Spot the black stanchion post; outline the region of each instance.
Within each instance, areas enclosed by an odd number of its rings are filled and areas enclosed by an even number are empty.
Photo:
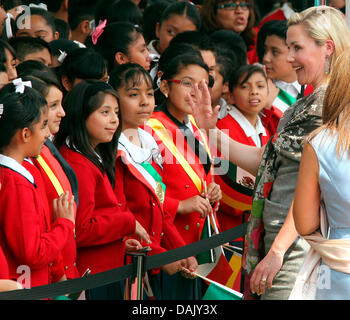
[[[131,262],[134,266],[134,271],[131,277],[125,279],[124,300],[143,300],[143,292],[144,278],[146,270],[145,265],[146,267],[146,258],[149,251],[151,250],[150,247],[146,247],[136,252],[126,253],[125,257],[126,263],[128,257],[131,257],[132,262]]]

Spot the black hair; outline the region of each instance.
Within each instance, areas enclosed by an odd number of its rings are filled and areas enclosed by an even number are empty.
[[[48,43],[45,41],[39,38],[29,37],[16,37],[10,39],[9,42],[12,46],[14,49],[16,53],[16,57],[19,61],[23,61],[27,55],[33,53],[47,49],[51,56],[51,49]]]
[[[47,25],[52,29],[53,34],[55,34],[56,30],[56,28],[54,18],[50,12],[42,8],[30,7],[30,16],[36,15],[40,16],[45,20]],[[27,15],[27,10],[25,10],[20,14],[18,15],[15,21],[15,27],[14,34],[16,34],[19,29],[18,26],[19,19],[23,20],[22,19]]]
[[[132,24],[128,22],[115,22],[107,25],[98,40],[95,46],[96,50],[107,60],[108,64],[108,70],[111,71],[116,64],[115,55],[118,51],[128,55],[129,47],[139,36],[144,36],[141,28]]]
[[[48,93],[50,87],[54,86],[61,91],[63,91],[62,87],[60,83],[55,74],[55,73],[51,72],[39,71],[36,70],[31,73],[22,77],[22,80],[26,81],[30,81],[30,77],[31,78],[39,80],[44,83],[46,88],[38,86],[36,88],[35,83],[32,82],[32,87],[37,90],[38,90],[45,98]]]
[[[4,63],[0,63],[0,73],[3,72],[7,73],[7,71],[6,67]]]
[[[137,64],[133,63],[125,63],[114,68],[110,74],[109,84],[117,91],[119,89],[124,85],[130,83],[132,87],[139,85],[142,81],[146,81],[147,84],[152,87],[152,79],[150,75],[144,68]]]
[[[61,39],[54,40],[49,43],[51,50],[52,57],[53,56],[60,56],[61,52],[63,52],[63,51],[68,54],[70,52],[75,49],[76,49],[80,48],[78,44],[75,42],[71,40],[65,39],[59,38]]]
[[[21,0],[1,0],[1,4],[6,12],[14,8],[23,4]]]
[[[242,65],[247,63],[247,47],[242,37],[233,30],[227,30],[223,29],[215,31],[210,35],[210,39],[213,44],[218,52],[220,51],[227,56],[231,57],[238,65]]]
[[[8,42],[1,39],[0,40],[0,63],[5,63],[7,61],[6,48],[12,54],[15,59],[16,57],[16,53],[14,49]]]
[[[102,22],[107,16],[111,5],[114,5],[112,4],[116,2],[119,0],[98,0],[96,1],[95,14],[95,21],[97,26],[101,20]]]
[[[118,140],[120,133],[120,125],[111,142],[99,144],[94,151],[89,142],[89,136],[86,127],[86,120],[94,111],[98,109],[102,102],[105,95],[110,94],[117,98],[115,90],[108,84],[104,82],[95,80],[85,80],[76,85],[66,96],[63,101],[63,105],[66,115],[62,120],[60,129],[55,137],[54,142],[58,149],[66,143],[67,138],[69,138],[69,147],[74,147],[99,168],[103,174],[105,171],[113,187],[115,183],[115,162],[117,150]]]
[[[40,121],[43,108],[47,107],[46,101],[42,95],[34,89],[25,86],[24,93],[19,93],[15,92],[15,86],[11,83],[9,83],[0,90],[1,111],[0,122],[0,152],[2,152],[4,148],[10,144],[13,137],[17,131],[26,128],[32,129],[33,126]]]
[[[210,39],[209,36],[197,30],[198,31],[187,31],[180,33],[179,33],[169,42],[171,43],[169,44],[178,42],[190,44],[191,45],[195,48],[202,51],[211,51],[215,54],[215,48]]]
[[[285,42],[286,42],[287,30],[287,21],[283,20],[271,20],[263,24],[259,31],[257,38],[256,52],[260,63],[261,62],[263,61],[263,57],[265,53],[265,42],[267,37],[270,36],[274,35],[280,38]]]
[[[147,43],[157,38],[155,32],[156,28],[156,24],[159,22],[163,12],[170,4],[176,1],[177,0],[156,0],[149,5],[144,9],[142,27],[144,31],[144,36],[146,40]]]
[[[61,19],[57,18],[54,19],[55,22],[56,30],[59,34],[59,38],[62,39],[69,39],[70,29],[70,28],[67,22]]]
[[[237,65],[233,63],[232,59],[226,56],[222,55],[218,55],[217,57],[216,64],[218,71],[218,72],[223,78],[223,83],[228,82],[230,79],[232,73],[235,69],[237,66]]]
[[[163,12],[159,21],[160,25],[165,21],[169,19],[171,16],[176,15],[185,15],[188,19],[192,21],[198,31],[201,27],[201,20],[200,15],[196,6],[192,4],[185,1],[176,1],[176,2],[169,5]]]
[[[43,63],[39,61],[35,60],[26,60],[28,61],[24,61],[17,65],[16,70],[17,68],[17,73],[18,77],[21,77],[32,74],[33,73],[42,71],[45,72],[52,72],[50,68]]]
[[[267,77],[264,71],[261,66],[257,65],[253,65],[247,64],[243,66],[241,66],[238,68],[233,72],[229,81],[229,87],[230,93],[236,86],[241,85],[242,85],[247,81],[248,81],[251,76],[256,73],[260,73],[263,76],[267,84],[268,80]]]
[[[119,22],[129,22],[137,25],[141,25],[142,21],[142,13],[140,9],[133,1],[129,0],[120,0],[118,1],[113,3],[110,7],[105,18],[106,20],[107,18],[108,23]]]
[[[165,80],[174,78],[177,74],[181,72],[181,70],[189,66],[190,65],[197,65],[201,67],[207,71],[209,77],[209,69],[207,65],[200,56],[193,56],[192,53],[183,53],[185,54],[178,55],[167,61],[167,62],[162,69],[163,73],[161,77],[161,80]]]
[[[68,5],[68,23],[71,29],[71,30],[75,30],[82,21],[87,20],[92,21],[95,17],[95,10],[97,2],[96,0],[69,0]]]
[[[195,47],[190,44],[181,42],[170,42],[169,46],[166,48],[162,54],[159,59],[158,66],[158,71],[163,71],[168,62],[173,58],[179,55],[186,53],[188,53],[199,58],[202,58],[201,54],[198,48]]]
[[[45,0],[45,3],[47,6],[48,11],[51,12],[55,13],[58,12],[61,7],[64,0]]]
[[[107,70],[107,64],[103,57],[99,53],[95,51],[91,48],[79,48],[73,50],[69,52],[63,62],[59,68],[61,77],[66,76],[69,82],[73,84],[75,79],[93,79],[100,80],[105,74]]]

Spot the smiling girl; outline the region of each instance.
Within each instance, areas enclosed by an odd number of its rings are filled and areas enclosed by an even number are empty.
[[[111,75],[110,83],[117,90],[122,117],[122,131],[119,141],[116,169],[116,178],[115,191],[118,197],[133,213],[150,235],[152,241],[150,254],[155,254],[186,245],[172,221],[171,212],[177,209],[172,202],[166,201],[166,187],[162,181],[163,169],[162,158],[157,144],[152,135],[140,128],[148,121],[152,114],[155,104],[151,78],[147,71],[136,64],[129,63],[116,68]],[[150,284],[156,299],[162,299],[161,276],[159,269],[149,271]],[[163,271],[169,274],[174,274],[182,269],[192,259],[177,261],[161,267]]]
[[[16,87],[12,84],[6,85],[0,92],[1,103],[0,108],[0,159],[1,173],[0,216],[2,248],[8,260],[10,279],[18,279],[17,266],[26,265],[30,268],[30,283],[26,282],[26,287],[44,285],[51,282],[51,265],[56,259],[68,240],[73,235],[74,225],[74,217],[73,202],[74,198],[65,193],[53,202],[53,223],[50,222],[44,201],[35,183],[41,183],[22,165],[25,158],[30,157],[37,157],[40,153],[44,143],[50,134],[48,127],[47,110],[46,101],[38,92],[20,83]]]
[[[88,80],[80,83],[71,90],[66,97],[63,104],[66,114],[62,121],[62,127],[56,136],[55,142],[61,153],[74,170],[77,176],[79,185],[79,206],[77,210],[76,221],[77,263],[78,270],[82,275],[88,267],[93,274],[122,266],[124,262],[125,243],[122,238],[135,233],[142,239],[149,243],[149,236],[142,226],[136,221],[134,215],[127,211],[122,211],[113,191],[115,180],[115,161],[119,131],[117,130],[119,123],[118,115],[119,107],[116,93],[109,84],[100,81]],[[120,294],[112,297],[108,295],[108,286],[89,290],[89,298],[121,298]],[[126,240],[128,245],[136,242]]]
[[[206,139],[197,128],[195,123],[191,116],[192,111],[188,96],[194,94],[194,85],[204,80],[209,83],[209,69],[200,56],[195,56],[191,53],[176,56],[165,63],[161,80],[160,89],[166,98],[164,104],[155,110],[151,118],[146,124],[153,129],[153,135],[159,146],[163,159],[163,174],[164,182],[167,188],[167,196],[165,201],[174,203],[176,210],[172,211],[174,223],[186,244],[198,241],[206,218],[212,211],[217,201],[221,200],[221,192],[219,186],[212,181],[210,153]],[[167,292],[166,299],[197,299],[201,297],[200,286],[200,281],[195,281],[182,278],[176,274],[166,279],[174,290]],[[192,269],[197,262],[194,258]],[[205,193],[206,183],[209,189]]]

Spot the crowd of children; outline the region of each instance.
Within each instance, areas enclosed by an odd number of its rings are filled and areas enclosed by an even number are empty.
[[[269,21],[260,26],[255,16],[254,1],[203,1],[203,5],[173,0],[138,1],[124,0],[46,0],[41,1],[1,0],[0,15],[0,144],[0,291],[27,288],[81,277],[89,268],[92,274],[124,266],[126,253],[149,246],[151,255],[184,246],[200,240],[208,215],[216,216],[218,231],[225,231],[247,221],[252,204],[252,195],[255,179],[251,174],[226,160],[209,142],[208,138],[198,127],[192,115],[191,99],[197,99],[203,85],[208,86],[213,107],[220,106],[217,127],[228,132],[232,139],[246,145],[262,147],[275,135],[280,118],[290,105],[314,89],[298,84],[296,73],[287,59],[288,51],[286,40],[287,22],[283,19]],[[155,299],[201,299],[208,285],[196,275],[199,269],[197,257],[192,256],[149,271],[147,278]],[[124,299],[124,281],[85,291],[86,299]],[[18,267],[24,265],[30,268],[30,277],[21,283],[14,282],[19,278]],[[243,252],[244,238],[229,243],[239,253]],[[235,16],[232,25],[225,23],[231,15]]]

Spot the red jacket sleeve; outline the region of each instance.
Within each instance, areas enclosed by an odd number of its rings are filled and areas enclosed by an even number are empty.
[[[50,232],[43,232],[43,222],[40,213],[40,206],[38,203],[38,199],[31,188],[25,185],[18,184],[13,186],[8,187],[3,195],[3,209],[6,213],[3,217],[3,225],[6,242],[8,246],[18,262],[18,263],[27,265],[34,269],[39,269],[46,266],[49,263],[55,260],[59,253],[65,245],[68,238],[74,229],[74,225],[70,220],[63,218],[58,219],[52,224]]]

